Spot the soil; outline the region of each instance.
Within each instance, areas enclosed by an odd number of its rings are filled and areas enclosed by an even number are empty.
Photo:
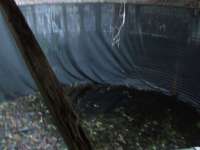
[[[104,88],[90,92],[80,99],[79,105],[80,115],[84,114],[83,120],[87,120],[86,125],[87,123],[86,129],[89,129],[89,133],[93,136],[93,140],[98,149],[104,149],[115,150],[119,149],[130,150],[155,150],[171,150],[189,147],[200,146],[200,116],[196,110],[188,105],[176,99],[176,97],[168,97],[158,93],[139,91],[132,90],[124,88],[110,88],[106,89]]]
[[[158,93],[136,91],[124,88],[101,87],[103,88],[91,89],[80,96],[78,98],[73,105],[79,114],[81,119],[82,124],[93,144],[95,150],[172,150],[180,148],[185,148],[189,147],[200,146],[200,116],[196,110],[189,105],[175,99],[175,97],[168,97]],[[0,104],[0,150],[13,150],[17,149],[22,150],[36,149],[47,150],[63,150],[67,149],[63,141],[52,122],[48,111],[43,103],[40,95],[38,94],[32,96],[22,97],[12,101],[6,101]]]

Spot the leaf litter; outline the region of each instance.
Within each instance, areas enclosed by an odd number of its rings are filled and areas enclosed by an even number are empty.
[[[88,100],[86,93],[86,99],[85,96],[79,98],[80,106],[77,106],[78,112],[81,118],[81,122],[83,127],[91,140],[95,150],[170,150],[193,146],[199,146],[194,144],[200,144],[198,139],[200,139],[198,134],[200,130],[199,126],[200,120],[198,119],[186,128],[191,127],[191,133],[190,128],[186,131],[180,130],[174,125],[174,120],[180,117],[175,115],[172,108],[166,108],[158,114],[159,118],[153,113],[149,113],[150,110],[143,110],[146,104],[138,104],[130,96],[124,105],[116,105],[112,108],[108,107],[109,111],[105,110],[107,103],[106,98],[102,99],[101,95],[94,101],[91,99]],[[50,114],[43,102],[40,94],[35,94],[37,95],[22,97],[12,101],[7,101],[0,103],[0,150],[68,150],[56,128],[52,123]],[[101,91],[93,94],[99,94],[106,95],[106,90]],[[177,124],[183,123],[181,122],[176,123]],[[129,92],[123,92],[127,94]]]

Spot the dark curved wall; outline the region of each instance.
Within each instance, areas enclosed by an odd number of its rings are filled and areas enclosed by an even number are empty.
[[[78,4],[59,4],[49,5],[45,4],[39,5],[21,6],[21,10],[44,51],[49,61],[61,83],[69,85],[76,85],[90,83],[120,85],[124,85],[145,90],[154,90],[163,92],[169,95],[177,94],[180,100],[188,101],[195,106],[200,108],[200,58],[200,14],[197,10],[186,8],[151,6],[126,4],[126,17],[125,24],[120,33],[120,40],[119,45],[112,45],[113,36],[117,33],[117,29],[123,20],[121,13],[123,12],[123,5],[119,4],[102,4],[94,3],[92,4],[80,3]],[[29,94],[36,88],[17,49],[2,17],[0,15],[0,30],[2,37],[0,44],[0,78],[0,94],[6,98],[12,98],[16,96]]]

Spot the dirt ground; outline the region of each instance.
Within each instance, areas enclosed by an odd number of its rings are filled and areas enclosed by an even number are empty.
[[[175,98],[163,96],[157,93],[143,92],[125,89],[114,89],[110,88],[100,88],[97,90],[91,90],[79,97],[74,106],[80,115],[82,124],[89,136],[96,150],[171,150],[189,147],[200,146],[200,116],[193,108],[188,105],[176,100]],[[0,150],[48,150],[63,150],[67,149],[63,141],[52,122],[48,111],[42,102],[42,97],[38,94],[34,96],[23,97],[12,101],[7,101],[0,104]]]

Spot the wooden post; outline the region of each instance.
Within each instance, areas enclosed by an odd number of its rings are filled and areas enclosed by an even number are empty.
[[[86,136],[84,132],[79,123],[78,117],[72,108],[69,101],[70,101],[69,97],[66,97],[62,88],[59,83],[59,82],[51,68],[46,58],[32,32],[25,20],[25,19],[20,10],[15,3],[14,0],[0,0],[0,5],[3,11],[4,17],[7,21],[8,26],[15,39],[18,46],[28,68],[40,91],[51,114],[52,115],[56,125],[62,136],[69,149],[70,150],[92,150],[90,142]]]

